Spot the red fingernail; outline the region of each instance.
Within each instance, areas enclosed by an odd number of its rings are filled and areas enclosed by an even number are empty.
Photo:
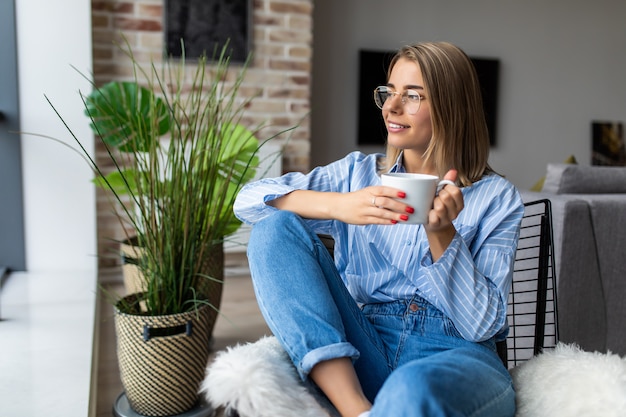
[[[406,197],[406,193],[401,191],[399,192],[397,193],[399,194],[397,194],[399,198],[404,198]]]
[[[407,213],[411,214],[414,213],[414,208],[413,208],[409,206],[407,207],[405,208],[407,209],[405,209]]]
[[[392,225],[393,224],[397,224],[399,222],[396,220],[391,220]]]
[[[403,214],[400,216],[401,220],[405,221],[409,219],[409,216],[407,215]]]

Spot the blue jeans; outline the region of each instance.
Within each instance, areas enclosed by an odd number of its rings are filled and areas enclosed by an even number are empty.
[[[349,294],[327,250],[317,236],[298,215],[284,211],[280,211],[256,224],[249,240],[248,257],[257,300],[262,313],[270,328],[288,353],[304,381],[317,362],[342,357],[351,357],[365,393],[373,404],[371,417],[466,416],[507,417],[515,414],[515,396],[510,375],[497,355],[494,340],[476,343],[461,338],[451,321],[427,301],[416,295],[412,299],[359,306]]]

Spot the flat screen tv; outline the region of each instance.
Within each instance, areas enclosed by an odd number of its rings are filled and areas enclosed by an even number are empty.
[[[387,69],[394,52],[384,51],[360,50],[359,54],[358,133],[358,145],[383,145],[386,140],[386,132],[380,109],[375,106],[373,99],[373,90],[379,85],[384,85],[386,81]],[[491,58],[476,58],[470,57],[476,69],[482,92],[483,103],[490,139],[490,143],[493,147],[496,143],[497,104],[498,93],[499,60]]]

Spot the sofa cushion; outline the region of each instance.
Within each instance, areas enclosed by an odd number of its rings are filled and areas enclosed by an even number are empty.
[[[548,164],[546,178],[542,191],[545,192],[559,194],[599,194],[626,193],[626,167],[589,166],[585,166],[569,164]]]
[[[624,248],[626,244],[626,236],[622,225],[626,224],[626,195],[611,195],[601,199],[597,196],[589,197],[588,202],[590,207],[596,244],[599,269],[605,301],[607,329],[607,344],[613,352],[626,353],[626,328],[624,324],[626,317],[626,303],[624,303],[624,297],[626,293],[626,262],[624,262]]]
[[[545,175],[537,181],[530,189],[530,191],[536,192],[540,192],[543,188],[545,180],[546,180],[546,176]],[[574,155],[570,155],[569,157],[565,159],[563,163],[568,164],[576,164],[578,163]]]

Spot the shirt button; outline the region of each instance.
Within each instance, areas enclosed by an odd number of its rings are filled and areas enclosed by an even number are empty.
[[[413,312],[415,312],[419,310],[419,306],[416,304],[412,303],[411,305],[410,303],[409,309]]]
[[[406,244],[407,246],[411,246],[412,245],[412,241],[410,240],[406,240]]]

